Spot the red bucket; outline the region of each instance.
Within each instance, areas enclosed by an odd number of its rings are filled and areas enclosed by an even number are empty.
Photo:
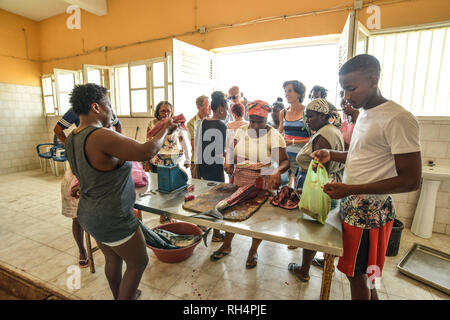
[[[170,263],[175,263],[180,262],[187,259],[192,255],[195,248],[201,241],[201,238],[200,240],[187,247],[182,248],[178,249],[163,249],[155,248],[147,244],[147,246],[154,252],[158,259],[163,262]],[[193,224],[179,221],[171,223],[160,225],[152,229],[160,228],[174,233],[180,234],[193,235],[200,235],[204,232],[197,226]]]

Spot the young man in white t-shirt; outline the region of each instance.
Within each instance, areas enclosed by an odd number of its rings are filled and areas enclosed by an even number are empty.
[[[342,152],[321,149],[313,153],[312,157],[323,163],[333,160],[345,163],[343,183],[328,183],[322,189],[333,199],[341,199],[343,246],[343,256],[339,258],[338,269],[347,275],[350,282],[352,299],[378,299],[373,276],[381,277],[387,246],[395,217],[395,211],[390,194],[409,192],[419,188],[421,177],[421,159],[418,122],[412,114],[399,105],[384,98],[378,87],[380,72],[380,65],[377,59],[371,55],[363,54],[354,57],[345,63],[339,71],[339,81],[345,92],[345,99],[355,108],[361,111],[355,126],[348,151]]]

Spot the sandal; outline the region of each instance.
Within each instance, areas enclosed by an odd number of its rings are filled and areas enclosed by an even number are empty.
[[[308,282],[310,280],[310,276],[304,277],[296,272],[295,269],[300,268],[300,267],[298,264],[294,263],[289,263],[288,268],[288,270],[292,272],[300,281],[304,282]]]
[[[217,237],[213,235],[212,238],[211,242],[223,242],[225,238],[225,234],[224,232],[220,232],[220,236],[218,237]]]
[[[324,259],[321,259],[314,257],[312,261],[312,264],[318,267],[323,268],[324,266]]]
[[[213,261],[217,261],[221,259],[229,254],[230,254],[231,250],[230,252],[223,251],[219,251],[220,250],[213,252],[214,253],[210,256],[210,260]]]
[[[257,266],[258,256],[257,252],[255,253],[254,253],[252,257],[246,261],[246,269],[252,269],[256,267]]]
[[[85,259],[79,259],[79,267],[82,268],[87,268],[89,265],[89,259],[87,258]]]

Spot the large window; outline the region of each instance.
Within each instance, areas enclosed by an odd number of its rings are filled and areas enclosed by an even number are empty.
[[[219,68],[219,87],[226,91],[233,85],[238,85],[246,97],[250,100],[260,99],[272,104],[279,97],[283,98],[286,108],[287,104],[282,86],[286,80],[299,80],[305,85],[306,89],[304,104],[309,102],[308,94],[315,85],[325,87],[328,91],[327,99],[336,104],[336,97],[338,74],[338,46],[336,42],[327,44],[302,46],[295,47],[226,54],[218,54]]]
[[[377,57],[381,64],[380,90],[385,97],[397,102],[417,116],[450,116],[450,34],[449,27],[442,27],[433,29],[374,35],[370,35],[368,53]]]
[[[48,115],[62,115],[70,108],[69,95],[75,85],[81,83],[95,83],[105,87],[113,108],[118,116],[143,116],[148,117],[152,115],[155,107],[162,100],[173,102],[172,64],[170,54],[164,57],[114,66],[83,65],[83,69],[78,71],[55,69],[53,75],[42,76],[42,89],[45,112]]]

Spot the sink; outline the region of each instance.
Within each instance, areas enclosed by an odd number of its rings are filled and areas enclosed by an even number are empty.
[[[438,165],[431,167],[427,165],[422,166],[422,177],[425,179],[439,181],[450,179],[450,167],[448,166],[442,166]]]
[[[445,180],[450,179],[450,167],[437,165],[433,166],[423,165],[422,170],[422,176],[423,178],[421,191],[411,228],[412,233],[423,238],[431,238],[433,228],[435,212],[436,198],[440,183]]]

